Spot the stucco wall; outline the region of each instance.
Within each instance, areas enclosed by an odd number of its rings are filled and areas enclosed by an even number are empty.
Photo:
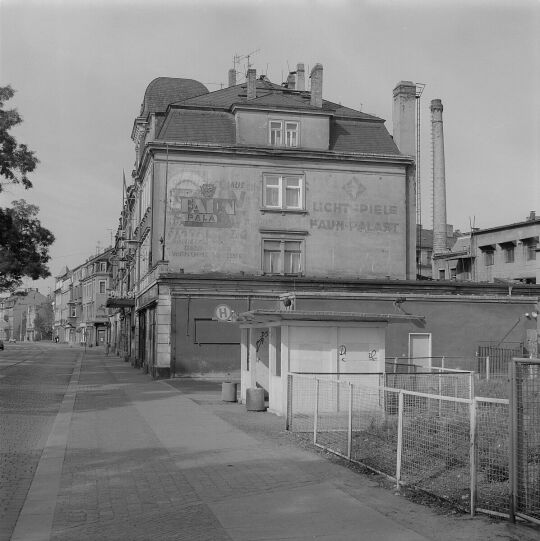
[[[502,297],[498,301],[483,299],[471,300],[450,297],[442,298],[408,300],[401,305],[406,313],[425,316],[425,324],[412,322],[392,323],[388,325],[386,339],[386,357],[408,356],[408,341],[409,333],[432,333],[432,356],[474,357],[479,342],[497,342],[503,338],[520,318],[519,322],[505,340],[509,342],[525,342],[527,338],[527,329],[536,329],[536,322],[519,316],[536,309],[536,298],[532,297],[530,301],[506,302]],[[394,299],[382,300],[360,299],[342,299],[298,298],[296,302],[296,310],[319,310],[395,314],[404,314],[394,306]]]
[[[198,157],[197,162],[160,162],[155,164],[154,230],[159,232],[166,223],[165,256],[172,270],[182,269],[187,273],[219,272],[260,274],[262,270],[262,236],[268,231],[296,231],[305,243],[304,275],[312,277],[358,277],[375,278],[388,277],[401,279],[406,277],[407,246],[405,175],[403,166],[336,163],[331,165],[322,162],[308,166],[293,160],[256,159],[248,164],[231,157],[218,164],[211,160]],[[263,173],[292,173],[305,175],[305,210],[300,212],[279,212],[263,210]],[[161,254],[161,245],[154,235],[153,254]],[[167,184],[167,209],[164,217],[163,204]]]

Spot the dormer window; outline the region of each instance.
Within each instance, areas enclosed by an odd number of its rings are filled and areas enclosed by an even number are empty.
[[[298,145],[298,136],[299,126],[298,122],[293,122],[281,120],[271,120],[269,128],[269,139],[270,145],[274,146],[297,147]]]

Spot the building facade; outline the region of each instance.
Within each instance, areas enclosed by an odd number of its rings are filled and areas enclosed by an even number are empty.
[[[226,303],[236,311],[273,305],[277,294],[290,289],[296,280],[375,279],[414,279],[416,274],[414,161],[415,127],[415,85],[402,81],[394,91],[394,139],[389,134],[382,119],[323,99],[323,67],[318,64],[311,70],[311,90],[306,90],[302,64],[284,85],[277,85],[249,70],[246,83],[236,85],[233,76],[229,87],[212,93],[195,80],[160,78],[150,82],[132,132],[136,153],[133,183],[128,189],[115,245],[114,292],[107,304],[116,311],[111,318],[111,328],[119,329],[115,347],[157,376],[228,371],[238,361],[239,331],[226,331],[213,320],[215,306]]]
[[[108,311],[106,307],[107,298],[111,283],[112,263],[111,265],[112,248],[109,248],[89,258],[82,264],[71,270],[65,267],[56,279],[54,310],[54,328],[53,339],[66,343],[92,346],[105,345],[109,340],[109,330]]]
[[[41,339],[41,334],[36,328],[36,319],[40,311],[41,307],[50,302],[48,298],[40,293],[37,289],[28,288],[19,290],[7,297],[0,298],[0,340],[15,340],[19,342],[30,341]]]
[[[452,249],[445,253],[435,254],[433,260],[435,279],[442,279],[465,280],[477,282],[493,282],[499,280],[518,283],[535,284],[540,280],[540,258],[538,257],[540,230],[540,220],[532,211],[530,215],[525,221],[491,228],[473,230],[469,235],[458,238]]]

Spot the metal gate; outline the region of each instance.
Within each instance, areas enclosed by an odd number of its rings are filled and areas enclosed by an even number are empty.
[[[511,485],[510,516],[513,521],[516,516],[540,524],[540,359],[513,359],[510,366],[510,377],[511,389],[510,398],[511,454],[510,474]]]

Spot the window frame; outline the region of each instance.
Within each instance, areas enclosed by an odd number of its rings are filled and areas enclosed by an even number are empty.
[[[276,276],[301,276],[305,275],[305,268],[306,246],[304,235],[285,234],[266,234],[261,237],[261,268],[263,275]],[[279,269],[275,270],[267,269],[266,260],[267,262],[266,254],[271,252],[264,245],[268,243],[275,243],[279,244],[279,252],[275,250],[271,253],[279,253],[278,262]],[[287,272],[287,254],[293,254],[298,253],[298,272]],[[287,243],[298,243],[298,250],[287,250]]]
[[[279,173],[265,172],[262,178],[262,209],[265,210],[285,212],[306,212],[305,197],[305,174],[291,173]],[[298,206],[289,206],[287,203],[287,189],[295,189],[298,194]],[[268,192],[268,187],[277,189],[277,204],[273,204],[269,203]],[[298,187],[287,185],[287,180],[294,180],[298,180]],[[270,180],[277,180],[276,184],[269,184]]]
[[[268,144],[273,147],[288,148],[298,148],[300,145],[300,124],[299,120],[290,120],[283,118],[269,118],[268,125]],[[276,140],[275,133],[278,137],[279,141]],[[294,125],[294,129],[290,127]]]
[[[99,280],[98,284],[98,288],[99,294],[105,294],[107,289],[107,281],[105,280]],[[101,291],[102,287],[101,287],[103,284],[103,291]]]

